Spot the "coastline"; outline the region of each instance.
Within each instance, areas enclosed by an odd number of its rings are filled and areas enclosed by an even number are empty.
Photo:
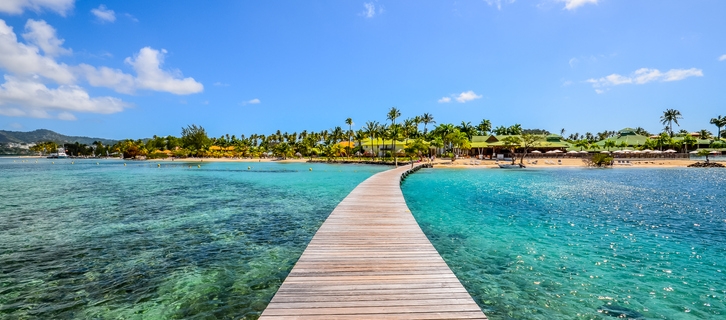
[[[647,158],[629,158],[627,159],[615,159],[616,163],[610,168],[661,168],[686,167],[691,164],[702,161],[687,159]],[[195,158],[173,159],[168,158],[166,159],[134,160],[126,160],[129,161],[143,161],[164,163],[175,162],[229,162],[252,163],[266,162],[289,163],[309,163],[309,158],[279,160],[267,158],[259,159],[205,158]],[[559,168],[588,167],[580,158],[526,158],[524,163],[527,168]],[[434,162],[434,168],[461,168],[478,169],[499,168],[495,160],[458,159],[452,162],[450,159],[436,159]],[[366,160],[354,160],[341,159],[331,162],[338,164],[371,164]],[[46,157],[40,156],[8,156],[2,158],[15,159],[46,159]],[[328,163],[327,161],[316,158],[311,163]],[[629,161],[629,164],[618,164],[617,161]],[[387,165],[391,164],[382,162],[374,164]],[[527,163],[536,160],[538,164]],[[510,163],[507,161],[501,161],[498,163]],[[554,164],[548,164],[544,161],[546,160]],[[114,157],[113,160],[123,160]],[[94,160],[108,160],[106,159],[91,159]],[[561,159],[561,164],[557,161]]]

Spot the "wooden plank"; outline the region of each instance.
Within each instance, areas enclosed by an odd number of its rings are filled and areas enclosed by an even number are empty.
[[[315,235],[304,252],[259,319],[487,319],[423,233],[407,207],[400,188],[400,177],[409,167],[402,167],[376,174],[360,184],[339,204]]]

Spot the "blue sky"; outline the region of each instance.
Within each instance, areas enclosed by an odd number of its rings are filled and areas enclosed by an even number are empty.
[[[313,1],[133,1],[9,0],[0,5],[0,129],[26,131],[45,127],[65,134],[121,139],[180,134],[181,127],[192,123],[204,126],[211,135],[331,129],[351,116],[359,129],[367,120],[385,121],[385,112],[393,106],[400,109],[404,118],[431,112],[438,123],[478,122],[486,117],[496,126],[520,123],[525,128],[584,133],[641,126],[654,133],[663,129],[658,120],[664,109],[675,108],[682,112],[681,129],[716,131],[708,121],[726,111],[726,1],[630,0]]]

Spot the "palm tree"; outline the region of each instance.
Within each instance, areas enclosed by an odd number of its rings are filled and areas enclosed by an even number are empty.
[[[347,118],[345,121],[346,124],[349,125],[349,129],[347,134],[348,136],[348,149],[349,157],[350,159],[350,154],[351,146],[350,148],[351,141],[351,137],[353,133],[352,128],[353,122],[352,118]]]
[[[387,119],[392,121],[392,130],[396,123],[395,122],[396,118],[400,117],[401,115],[400,110],[394,107],[392,107],[387,114]],[[394,136],[393,141],[393,153],[395,166],[397,167],[396,147],[395,145],[396,139]]]
[[[717,126],[718,130],[717,139],[720,139],[721,137],[721,128],[725,126],[726,126],[726,118],[725,118],[720,115],[716,118],[713,118],[710,120],[710,124]]]
[[[678,119],[682,119],[683,118],[681,114],[678,110],[672,109],[667,109],[663,114],[660,119],[661,123],[668,126],[667,127],[671,138],[672,136],[673,138],[672,122],[679,126],[678,122]]]
[[[609,140],[605,140],[603,145],[609,152],[611,147],[612,148],[616,146],[616,141],[611,139],[607,139]]]
[[[433,115],[432,115],[428,113],[424,113],[421,117],[421,121],[424,125],[424,137],[427,133],[427,124],[431,123],[432,124],[436,124],[436,122],[434,119]]]
[[[456,127],[460,130],[459,131],[465,134],[469,140],[471,140],[473,135],[476,133],[477,129],[471,125],[471,122],[466,122],[462,121],[460,125]]]
[[[377,135],[378,131],[379,123],[375,121],[371,122],[372,121],[367,121],[364,127],[365,132],[369,135],[371,144],[371,153],[373,154],[373,158],[375,161],[376,155],[374,145],[374,139]]]
[[[492,127],[490,120],[485,119],[484,118],[476,128],[478,132],[478,134],[483,136],[487,135],[491,131]]]
[[[590,144],[588,140],[584,139],[583,139],[575,142],[574,146],[580,148],[580,152],[581,151],[584,149],[588,149]]]

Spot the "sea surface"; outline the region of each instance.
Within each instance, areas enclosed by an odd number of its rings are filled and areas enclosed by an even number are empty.
[[[101,160],[39,159],[0,158],[0,319],[255,319],[262,312],[318,228],[341,200],[362,181],[387,167],[381,166],[310,164],[304,163],[205,163],[163,162],[160,167],[154,162]]]
[[[615,319],[619,317],[631,319],[726,319],[726,170],[686,168],[678,169],[557,169],[529,170],[425,169],[409,177],[402,186],[407,203],[425,233],[463,284],[490,319]]]

